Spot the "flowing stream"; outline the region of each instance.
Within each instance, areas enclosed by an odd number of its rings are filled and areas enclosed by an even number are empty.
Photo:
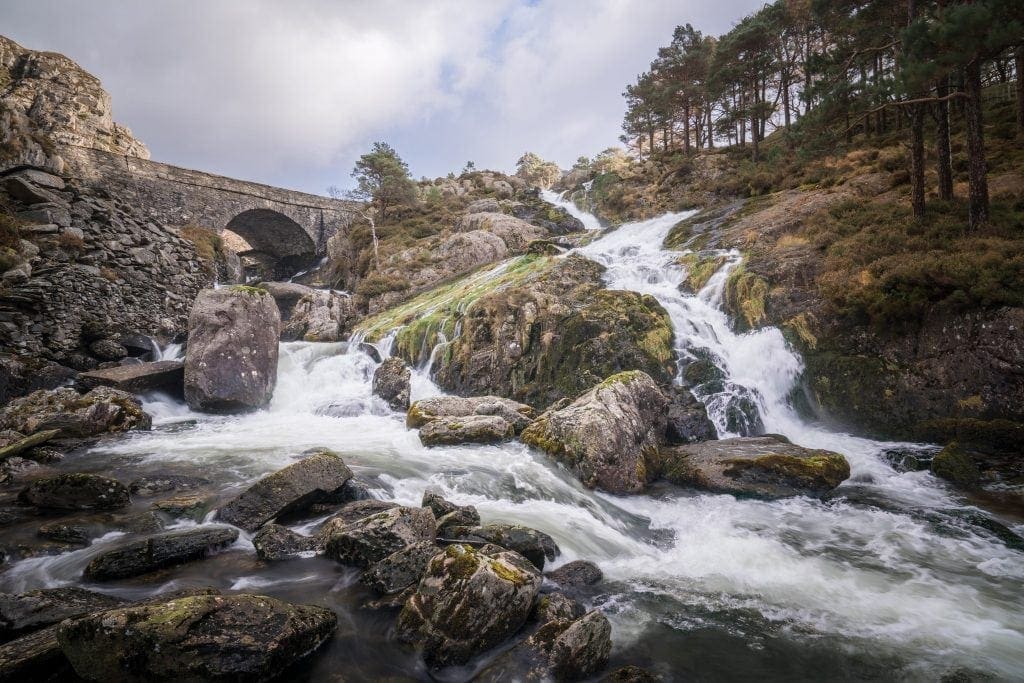
[[[802,365],[775,328],[737,336],[720,307],[724,282],[739,255],[723,251],[726,263],[696,296],[678,290],[686,271],[677,264],[678,253],[660,248],[669,229],[687,214],[671,214],[610,231],[579,251],[607,266],[607,286],[653,294],[671,315],[680,356],[712,357],[727,377],[720,392],[701,395],[722,436],[726,436],[728,398],[742,394],[756,405],[767,431],[786,435],[797,444],[840,450],[850,459],[853,477],[826,501],[798,498],[769,502],[698,493],[666,486],[641,496],[612,496],[587,490],[543,455],[520,444],[424,448],[403,418],[370,394],[375,361],[351,344],[282,343],[278,387],[267,411],[230,417],[195,414],[179,402],[155,396],[146,400],[156,428],[102,444],[63,463],[62,468],[109,473],[123,481],[158,472],[208,477],[215,502],[227,500],[256,478],[288,464],[308,447],[325,446],[336,450],[379,497],[417,506],[428,487],[457,503],[475,505],[486,522],[519,522],[551,533],[563,551],[556,565],[576,558],[596,561],[607,577],[587,598],[613,621],[613,667],[629,663],[650,667],[671,680],[936,679],[950,671],[983,672],[998,679],[1019,679],[1024,669],[1024,556],[948,513],[965,504],[927,472],[897,474],[879,455],[894,446],[830,431],[804,422],[787,402]],[[257,561],[245,534],[236,545],[214,557],[150,577],[90,587],[135,598],[181,587],[212,585],[328,605],[341,614],[338,635],[291,677],[296,680],[366,680],[390,676],[428,677],[412,652],[389,639],[395,612],[360,607],[369,596],[355,581],[355,572],[318,557],[265,565]],[[20,561],[0,576],[0,590],[11,591],[81,583],[81,570],[92,555],[118,541],[112,533],[80,551]],[[423,370],[414,374],[413,399],[440,392]],[[464,680],[474,672],[460,669],[447,678]]]

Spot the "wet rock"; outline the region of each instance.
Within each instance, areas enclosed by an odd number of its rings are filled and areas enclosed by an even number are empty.
[[[82,473],[66,473],[35,480],[19,493],[19,501],[43,509],[78,510],[111,510],[127,507],[130,501],[129,491],[126,486],[116,480],[92,474]]]
[[[379,512],[347,524],[341,519],[336,518],[329,521],[322,532],[327,539],[326,546],[326,555],[345,564],[365,567],[413,544],[423,541],[433,542],[436,535],[436,525],[434,517],[430,510],[423,508],[397,507]]]
[[[6,430],[2,440],[5,444],[0,449],[0,460],[12,458],[43,444],[57,436],[60,430],[49,430],[41,431],[26,437],[16,432],[10,430]]]
[[[41,390],[13,400],[0,411],[0,428],[11,429],[27,435],[54,429],[59,430],[60,437],[81,438],[107,433],[123,432],[132,429],[150,429],[151,417],[143,411],[140,403],[131,394],[108,387],[98,387],[83,395],[70,388],[62,388],[49,391]]]
[[[211,552],[233,543],[238,537],[238,530],[225,527],[200,527],[194,529],[167,532],[136,541],[98,555],[87,565],[84,575],[87,580],[104,581],[120,579],[148,573],[167,567],[207,557]]]
[[[0,593],[0,639],[5,641],[60,622],[68,618],[84,614],[112,609],[123,605],[124,601],[118,598],[76,587],[56,588],[35,590],[16,595]]]
[[[209,480],[199,477],[184,475],[168,474],[142,477],[133,481],[129,484],[129,490],[133,495],[142,496],[152,496],[162,493],[178,491],[190,491],[210,484]]]
[[[398,504],[377,499],[366,499],[355,501],[345,505],[324,523],[321,533],[327,535],[331,531],[382,512],[400,507]]]
[[[57,638],[60,625],[56,624],[20,637],[0,646],[0,681],[22,681],[73,680],[70,666],[60,649]]]
[[[360,578],[363,584],[379,593],[386,595],[399,593],[419,582],[430,560],[441,551],[432,540],[418,542],[401,549],[370,565]]]
[[[658,683],[663,680],[661,677],[648,671],[640,667],[630,665],[615,670],[601,679],[602,683]]]
[[[418,644],[429,667],[438,667],[465,663],[478,654],[500,643],[517,632],[526,621],[541,583],[541,577],[535,567],[519,554],[492,546],[475,549],[466,545],[451,545],[431,560],[417,590],[406,603],[398,619],[396,633],[400,641]]]
[[[900,447],[883,450],[882,457],[898,472],[911,472],[928,470],[938,449],[917,447],[911,448]]]
[[[152,391],[164,391],[176,396],[181,396],[183,391],[184,365],[182,361],[169,360],[118,366],[80,373],[75,385],[87,391],[98,386],[106,386],[130,393],[140,393]]]
[[[524,556],[535,566],[542,570],[546,560],[554,560],[561,551],[555,542],[548,534],[526,526],[509,524],[490,524],[469,530],[466,535],[471,539],[480,539],[484,541],[516,552]]]
[[[184,395],[189,406],[196,410],[223,413],[243,412],[263,407],[270,401],[276,383],[280,321],[280,315],[272,297],[264,290],[241,285],[217,290],[203,290],[196,299],[189,317],[189,331],[184,368]]]
[[[295,605],[264,596],[242,594],[227,596],[194,596],[153,605],[122,608],[64,623],[58,633],[60,647],[80,677],[95,681],[201,680],[264,681],[273,678],[293,663],[319,647],[335,630],[337,618],[331,610],[319,606]]]
[[[190,518],[198,521],[202,519],[209,508],[210,502],[207,497],[193,494],[181,494],[151,504],[151,510],[169,515],[173,518]]]
[[[667,415],[666,442],[673,444],[687,444],[717,439],[717,430],[709,418],[704,404],[695,398],[688,388],[673,386],[668,391],[669,402]]]
[[[301,512],[313,504],[325,501],[354,476],[339,456],[328,449],[318,449],[313,454],[298,462],[263,478],[218,511],[217,518],[251,532],[257,529],[271,519]]]
[[[976,488],[980,481],[980,473],[975,462],[957,442],[952,442],[935,455],[931,462],[930,467],[933,474],[961,488],[967,489]]]
[[[321,342],[334,342],[342,340],[348,333],[357,315],[356,309],[350,297],[333,291],[312,289],[297,301],[287,323],[282,331],[281,339],[287,341],[299,340]]]
[[[372,387],[373,393],[384,400],[394,411],[408,411],[410,403],[410,392],[411,372],[407,365],[400,358],[392,357],[385,360],[374,372]]]
[[[603,573],[597,565],[585,560],[577,560],[568,563],[546,574],[547,578],[563,587],[580,587],[593,585],[599,583],[603,578]]]
[[[747,438],[743,437],[690,445],[662,448],[663,470],[666,479],[677,484],[688,485],[715,492],[769,498],[803,495],[819,497],[832,490],[850,476],[850,468],[845,456],[830,451],[806,449],[773,436]]]
[[[536,413],[531,407],[511,400],[495,396],[472,397],[468,398],[452,396],[438,396],[415,402],[409,409],[407,416],[407,425],[412,428],[419,428],[438,420],[451,419],[456,425],[458,419],[476,416],[490,416],[500,418],[510,425],[516,434],[520,433],[530,422]]]
[[[72,522],[52,522],[41,525],[36,532],[40,537],[60,543],[86,545],[96,534],[92,533],[91,525]]]
[[[667,399],[648,374],[638,371],[630,371],[611,376],[561,410],[547,411],[523,431],[521,438],[527,444],[541,449],[566,466],[589,488],[598,487],[612,493],[635,493],[643,490],[648,482],[654,479],[658,469],[658,449],[666,428]]]
[[[283,322],[287,322],[290,318],[293,310],[300,299],[314,291],[313,287],[291,282],[260,282],[256,286],[267,291],[273,297],[278,308]]]
[[[426,446],[470,444],[492,444],[510,440],[515,437],[514,426],[501,417],[488,415],[472,415],[459,418],[443,418],[430,421],[421,428],[419,434],[420,441]]]
[[[59,387],[75,376],[75,370],[41,358],[18,356],[0,356],[0,405],[4,405],[13,399],[40,390],[51,390]]]
[[[540,595],[531,614],[531,620],[544,624],[548,622],[558,620],[571,621],[582,617],[586,611],[580,603],[564,594],[555,592]]]
[[[45,523],[39,526],[37,533],[40,537],[61,543],[85,545],[92,540],[112,531],[121,531],[131,533],[151,534],[163,530],[163,524],[159,517],[152,512],[115,517],[108,515],[99,515],[77,516],[73,518]]]
[[[118,361],[128,356],[128,351],[118,340],[109,338],[104,338],[92,342],[89,346],[90,353],[101,360],[106,361]]]
[[[574,622],[558,636],[553,645],[550,656],[551,668],[556,678],[563,680],[576,680],[584,678],[604,668],[609,660],[611,648],[611,627],[606,617],[595,609]]]
[[[453,534],[458,534],[460,529],[467,529],[479,526],[480,522],[480,515],[474,506],[458,506],[446,500],[438,494],[427,491],[423,497],[422,506],[431,510],[437,522],[437,538],[447,538]]]
[[[258,558],[265,560],[276,561],[303,556],[308,556],[322,551],[324,545],[317,537],[303,536],[283,526],[275,524],[266,524],[252,539]]]

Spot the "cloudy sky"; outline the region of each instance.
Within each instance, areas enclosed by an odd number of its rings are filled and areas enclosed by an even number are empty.
[[[376,140],[388,140],[408,162],[415,177],[443,175],[472,159],[478,167],[511,170],[518,156],[529,149],[564,166],[616,143],[624,105],[620,93],[670,39],[674,25],[688,22],[707,33],[720,34],[764,0],[396,0],[145,0],[2,0],[0,31],[29,48],[64,52],[100,78],[113,97],[115,116],[149,146],[156,160],[318,193],[333,184],[348,187],[353,160]]]

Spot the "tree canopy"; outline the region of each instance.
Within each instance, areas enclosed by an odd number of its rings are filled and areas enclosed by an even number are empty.
[[[414,202],[416,197],[416,186],[410,175],[408,167],[391,146],[383,142],[375,142],[370,152],[362,155],[357,161],[351,175],[357,182],[356,188],[349,193],[351,198],[371,202],[382,221],[386,218],[388,209]]]

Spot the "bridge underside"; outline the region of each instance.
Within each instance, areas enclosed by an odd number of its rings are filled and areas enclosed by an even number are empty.
[[[240,213],[230,220],[224,228],[240,237],[247,243],[248,249],[239,253],[246,267],[246,274],[249,279],[284,279],[312,265],[316,259],[316,245],[307,232],[295,221],[279,212],[268,209],[251,209]]]

